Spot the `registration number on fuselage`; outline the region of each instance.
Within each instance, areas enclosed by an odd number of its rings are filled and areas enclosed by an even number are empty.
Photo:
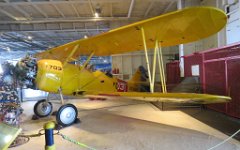
[[[127,92],[128,89],[127,84],[125,81],[118,79],[118,81],[119,82],[115,83],[115,88],[116,88],[118,92]]]
[[[46,67],[47,69],[61,71],[62,69],[62,67],[61,66],[51,65],[46,65]]]

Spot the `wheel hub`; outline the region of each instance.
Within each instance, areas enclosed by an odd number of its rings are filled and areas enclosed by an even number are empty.
[[[48,104],[43,104],[38,106],[41,107],[39,109],[42,114],[46,114],[50,112],[49,111],[52,109],[49,107],[52,107]]]
[[[65,124],[72,124],[70,123],[74,122],[76,114],[74,109],[70,107],[67,107],[61,112],[60,117],[61,121]]]
[[[36,103],[34,107],[34,112],[37,116],[42,117],[48,116],[51,112],[52,110],[52,104],[50,102],[44,101],[40,101]]]

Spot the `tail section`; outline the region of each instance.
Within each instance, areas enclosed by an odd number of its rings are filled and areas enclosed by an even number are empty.
[[[150,91],[149,86],[148,77],[146,69],[142,66],[139,66],[138,70],[137,70],[133,76],[128,82],[128,91],[133,91],[144,92],[148,92]]]

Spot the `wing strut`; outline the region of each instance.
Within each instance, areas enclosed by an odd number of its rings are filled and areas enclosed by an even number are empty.
[[[94,54],[94,52],[92,52],[88,58],[84,63],[82,67],[82,69],[86,67],[90,60]]]
[[[158,43],[156,43],[156,44],[158,51],[157,56],[158,54],[158,61],[160,73],[162,89],[163,93],[167,93],[166,84],[165,74],[164,69],[163,63],[162,50],[161,44],[160,42],[158,46]]]
[[[150,85],[150,92],[153,93],[154,91],[154,86],[152,86],[152,80],[150,67],[149,62],[147,48],[145,34],[144,28],[142,26],[141,29],[142,37],[143,39],[144,49],[146,61],[148,73]]]
[[[66,60],[64,61],[63,66],[65,66],[68,62],[69,60],[73,55],[79,47],[79,44],[76,44],[78,45],[74,46],[73,50],[71,52],[68,56]]]
[[[162,89],[162,92],[165,93],[167,92],[166,86],[166,82],[165,78],[163,62],[162,53],[161,44],[158,40],[158,39],[155,40],[155,44],[153,60],[153,71],[151,75],[151,73],[149,61],[148,56],[146,40],[144,28],[142,26],[141,28],[141,32],[143,41],[144,49],[146,60],[147,67],[148,71],[149,80],[150,84],[150,92],[153,93],[154,91],[155,78],[156,68],[156,59],[158,59],[158,63],[160,72],[160,77]]]

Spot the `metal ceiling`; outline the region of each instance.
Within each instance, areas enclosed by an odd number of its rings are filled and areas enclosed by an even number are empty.
[[[31,54],[75,40],[82,38],[85,36],[92,36],[126,24],[172,11],[177,9],[177,4],[176,0],[0,0],[0,59],[16,59],[22,57],[27,53]],[[100,11],[100,17],[96,19],[95,14],[96,11]]]

